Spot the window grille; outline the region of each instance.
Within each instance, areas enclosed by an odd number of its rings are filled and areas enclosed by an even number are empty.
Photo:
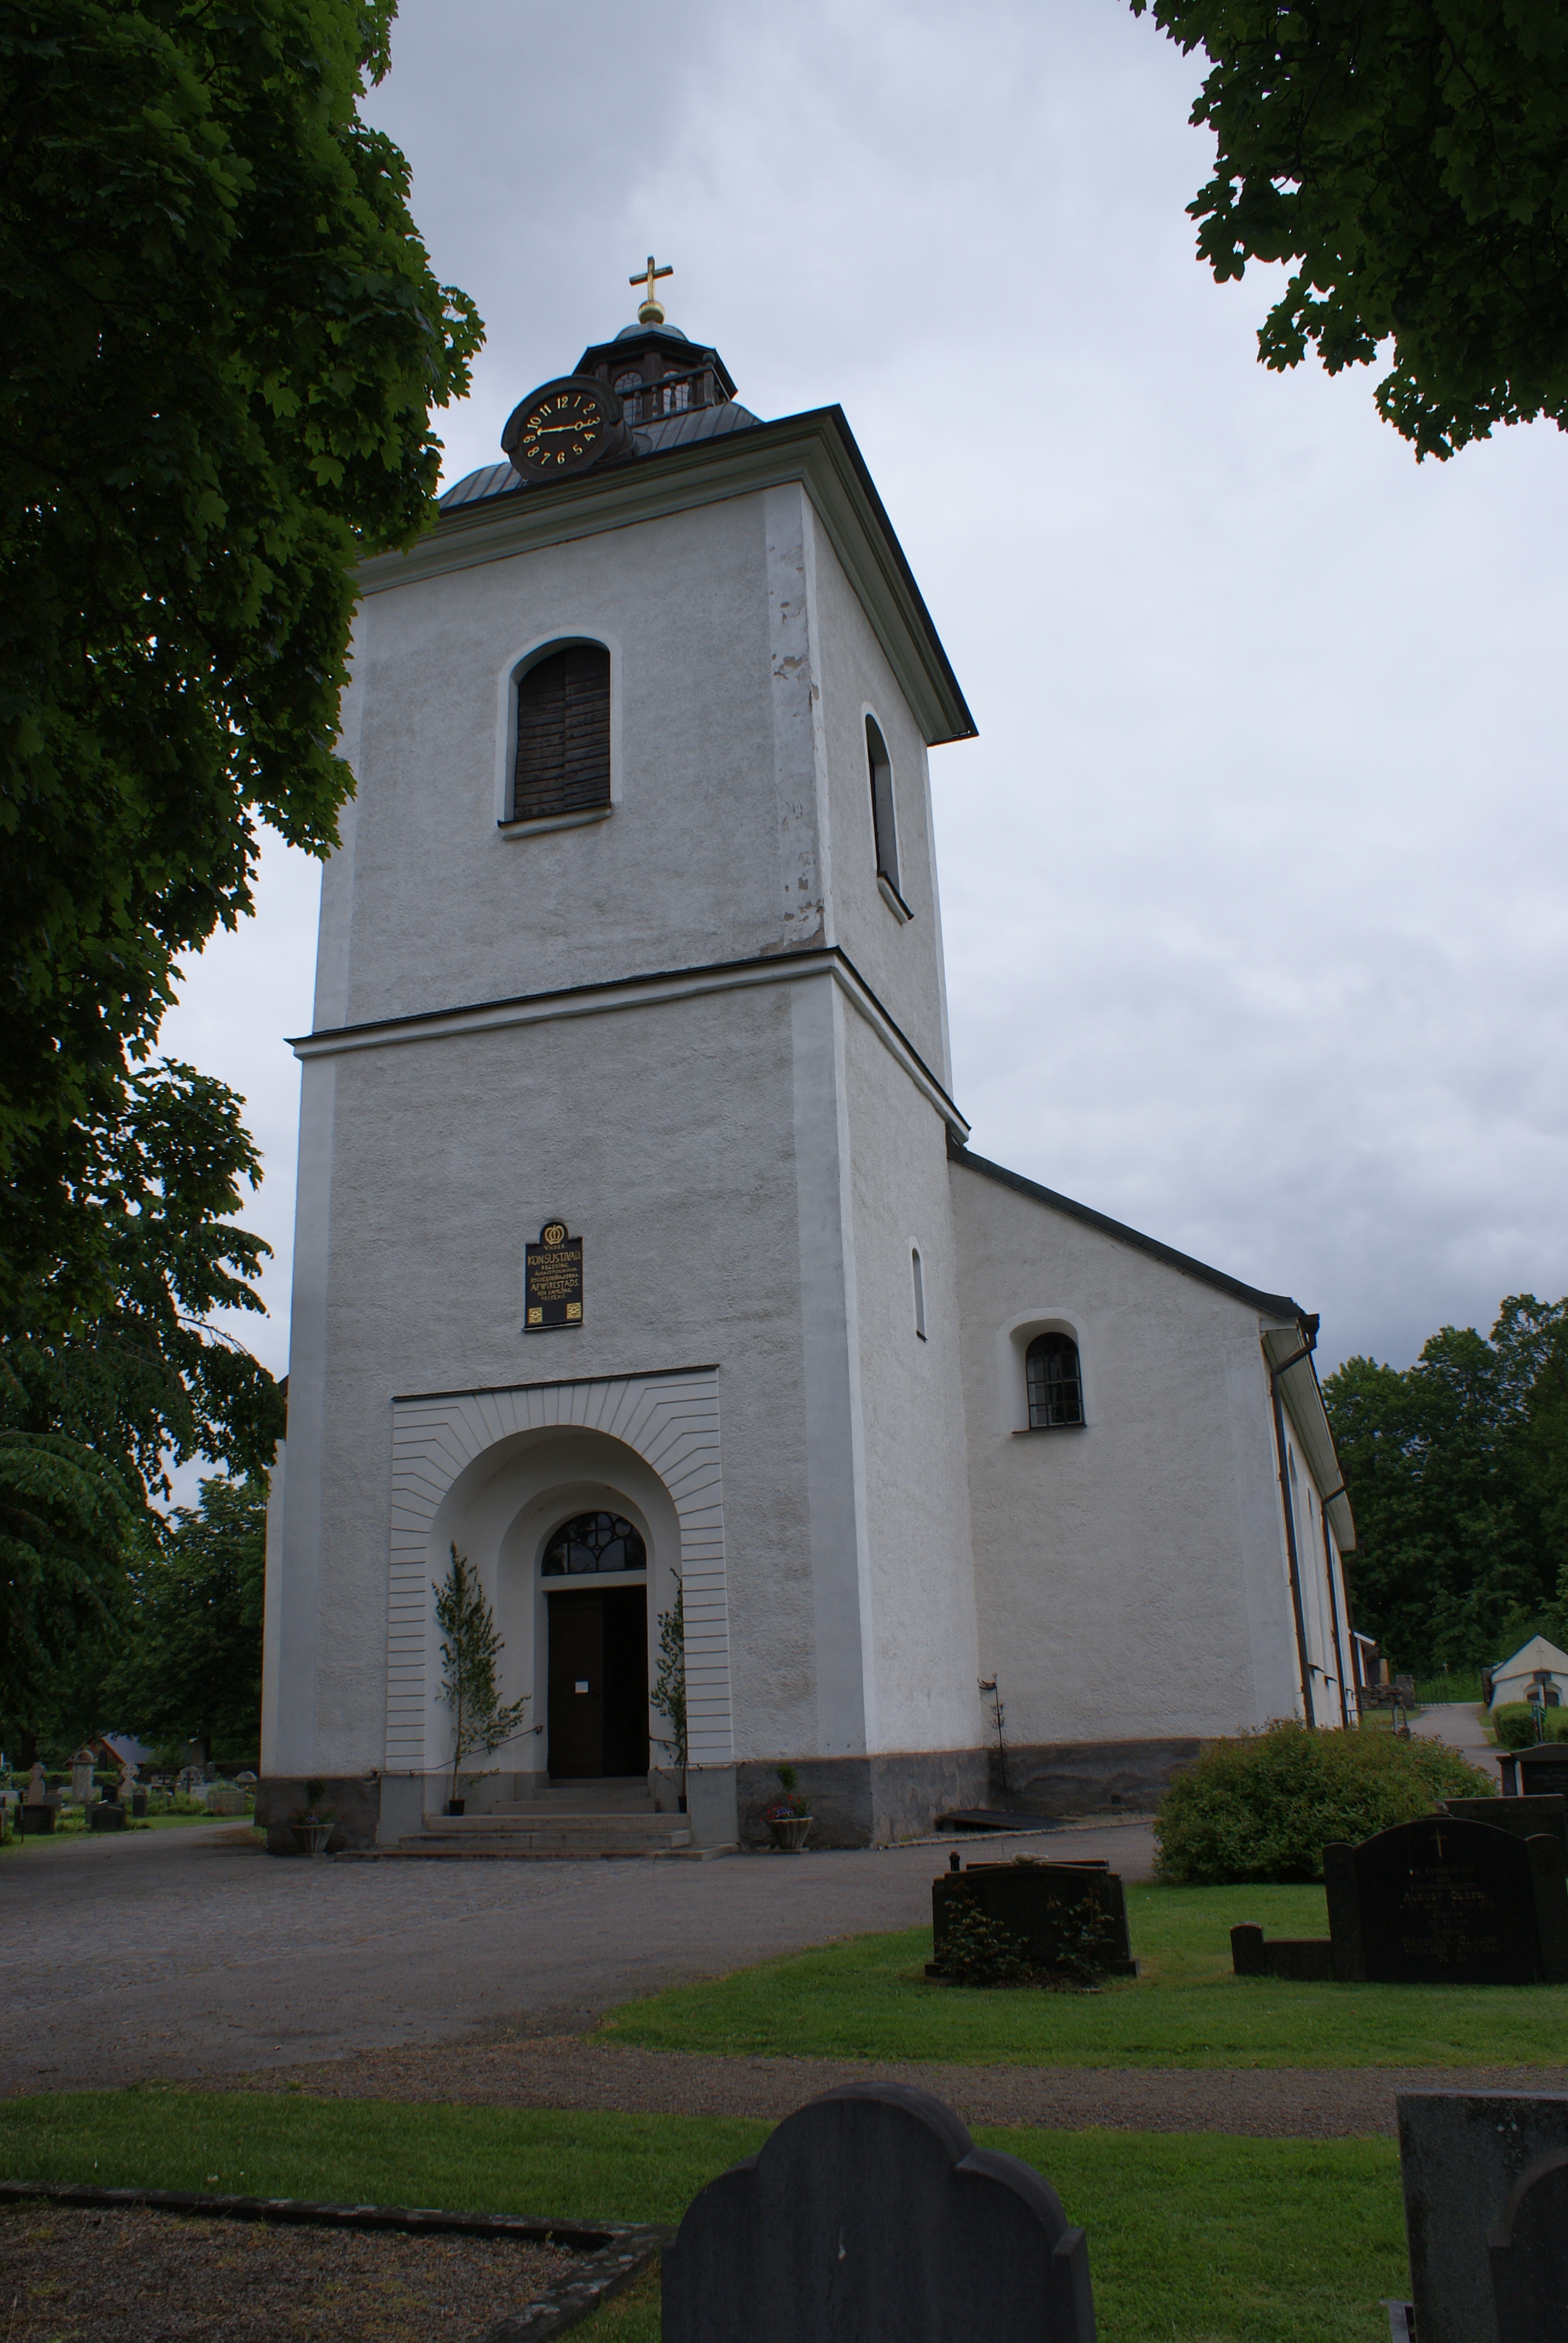
[[[883,738],[873,718],[866,718],[866,736],[877,871],[899,895],[900,888],[892,769]]]
[[[542,1566],[543,1575],[585,1574],[594,1573],[643,1571],[647,1566],[645,1542],[630,1522],[606,1512],[587,1513],[566,1522],[553,1534],[545,1550]]]
[[[523,674],[517,686],[517,745],[510,819],[519,821],[588,810],[610,803],[610,658],[601,644],[577,644],[545,658]]]
[[[1083,1422],[1081,1367],[1077,1345],[1070,1336],[1050,1332],[1035,1338],[1026,1352],[1026,1375],[1030,1429],[1081,1425]]]

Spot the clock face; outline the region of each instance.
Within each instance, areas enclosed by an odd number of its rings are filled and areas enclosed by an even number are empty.
[[[542,387],[515,411],[503,436],[503,444],[518,471],[537,481],[563,476],[595,462],[606,451],[618,426],[619,402],[591,379],[568,377]]]

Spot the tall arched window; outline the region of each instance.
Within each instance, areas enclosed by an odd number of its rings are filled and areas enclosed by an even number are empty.
[[[610,802],[610,657],[602,644],[573,644],[541,659],[524,672],[517,685],[517,740],[510,820],[520,821],[592,810]]]
[[[583,1513],[566,1522],[555,1533],[545,1548],[541,1574],[558,1575],[646,1570],[647,1563],[645,1543],[637,1529],[625,1519],[604,1511]]]
[[[1066,1427],[1083,1424],[1081,1365],[1077,1345],[1070,1335],[1050,1332],[1034,1338],[1025,1354],[1030,1429]]]
[[[891,764],[883,738],[874,719],[868,715],[865,726],[877,872],[890,884],[895,895],[900,895],[898,850]]]

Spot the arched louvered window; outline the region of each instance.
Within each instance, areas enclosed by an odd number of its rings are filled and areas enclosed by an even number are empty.
[[[1083,1423],[1081,1364],[1077,1344],[1068,1334],[1049,1332],[1035,1338],[1026,1352],[1026,1378],[1030,1430],[1080,1425]]]
[[[610,657],[602,644],[575,643],[541,659],[520,675],[517,687],[517,743],[510,819],[520,821],[594,810],[610,802]]]
[[[885,879],[896,895],[900,894],[899,865],[892,770],[884,739],[874,719],[867,716],[865,726],[876,863],[879,877]]]
[[[546,1546],[542,1562],[542,1575],[559,1575],[646,1570],[646,1548],[640,1534],[627,1519],[604,1511],[578,1515],[560,1525]]]

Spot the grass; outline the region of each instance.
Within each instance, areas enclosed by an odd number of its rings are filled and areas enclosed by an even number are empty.
[[[823,2056],[976,2064],[1187,2067],[1330,2067],[1568,2064],[1568,1986],[1462,1987],[1311,1985],[1232,1976],[1228,1931],[1235,1921],[1258,1921],[1271,1936],[1326,1936],[1326,1906],[1321,1887],[1185,1888],[1131,1885],[1127,1890],[1131,1943],[1143,1974],[1091,1995],[1051,1994],[1027,1987],[972,1991],[927,1979],[930,1929],[855,1937],[623,2006],[602,2023],[618,2041],[651,2048],[751,2056]]]
[[[217,1822],[238,1823],[254,1819],[250,1816],[219,1816],[196,1811],[186,1813],[168,1813],[128,1821],[123,1833],[94,1834],[84,1818],[75,1815],[57,1824],[54,1832],[24,1838],[15,1829],[0,1835],[0,1854],[40,1850],[90,1839],[111,1843],[131,1832],[168,1829]]]
[[[6,2177],[235,2191],[673,2224],[698,2187],[763,2141],[769,2127],[740,2120],[335,2100],[304,2095],[137,2090],[0,2099],[0,2170]],[[1101,2343],[1371,2343],[1387,2332],[1380,2298],[1405,2292],[1407,2282],[1396,2147],[1385,2140],[1245,2140],[1213,2135],[997,2130],[976,2133],[982,2144],[1020,2156],[1044,2172],[1089,2237]],[[589,2331],[603,2343],[654,2343],[659,2332],[656,2278],[599,2313]]]

